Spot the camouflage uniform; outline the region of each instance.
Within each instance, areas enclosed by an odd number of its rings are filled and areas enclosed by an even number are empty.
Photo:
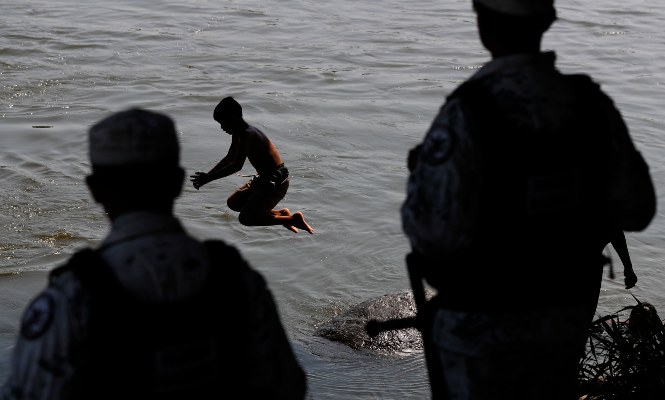
[[[422,142],[409,155],[410,172],[406,199],[401,209],[403,227],[414,251],[426,257],[425,279],[439,291],[438,308],[432,320],[432,339],[438,349],[452,399],[526,398],[549,399],[573,398],[570,387],[556,383],[566,373],[572,380],[598,297],[602,275],[601,251],[607,241],[600,237],[613,222],[625,230],[643,230],[655,213],[655,195],[647,165],[635,147],[613,102],[586,75],[565,76],[556,69],[554,52],[499,57],[490,61],[447,99]]]
[[[2,392],[2,399],[57,399],[72,398],[72,394],[80,392],[81,376],[91,365],[81,363],[91,318],[98,310],[91,309],[89,299],[91,294],[71,270],[54,276],[46,289],[38,295],[24,313],[20,334],[13,354],[10,377]],[[98,252],[122,286],[141,304],[172,304],[200,293],[209,276],[211,264],[202,243],[187,235],[178,220],[171,216],[140,212],[124,214],[116,219],[109,234],[102,244]],[[224,369],[241,369],[243,387],[228,387],[222,378],[215,380],[215,388],[225,393],[239,391],[250,397],[256,393],[262,393],[271,398],[302,399],[305,394],[305,375],[296,360],[280,322],[275,303],[261,275],[248,268],[239,280],[230,283],[246,293],[248,298],[246,326],[229,325],[222,329],[241,332],[246,343],[218,343],[221,358],[238,346],[251,349],[243,354],[243,366],[233,363],[239,360],[226,359]],[[244,307],[238,299],[227,299],[225,304],[216,304],[211,307],[216,313],[207,315],[210,320],[219,320],[222,326],[230,308]],[[198,361],[192,354],[189,366],[175,366],[173,378],[183,377],[187,369],[194,370]],[[112,383],[115,375],[124,376],[116,371],[107,371],[103,360],[94,359],[95,363]],[[121,314],[115,323],[120,324],[120,331],[129,331],[129,335],[138,334],[135,326],[123,326],[128,323]],[[104,398],[106,389],[100,387],[97,398]],[[133,398],[131,390],[124,388],[125,398]],[[125,367],[131,369],[132,359],[127,359]],[[214,265],[227,270],[233,265]],[[107,302],[114,306],[115,298],[107,298]],[[224,397],[210,393],[211,399]],[[110,344],[114,338],[103,338]],[[123,382],[114,382],[122,388]],[[225,382],[234,385],[242,382]]]

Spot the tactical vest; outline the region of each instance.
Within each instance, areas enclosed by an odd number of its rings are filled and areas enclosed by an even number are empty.
[[[197,296],[169,304],[150,305],[141,303],[121,285],[107,264],[91,248],[75,253],[68,264],[53,271],[53,277],[69,269],[77,275],[86,291],[90,294],[90,323],[86,341],[75,363],[84,366],[75,378],[75,399],[196,399],[217,398],[232,388],[247,388],[244,372],[248,370],[243,357],[252,349],[246,348],[248,302],[242,276],[249,268],[236,249],[219,241],[206,241],[205,245],[211,258],[210,275],[206,281],[204,290]]]
[[[446,261],[444,265],[426,269],[427,280],[438,288],[446,303],[452,308],[469,309],[503,309],[507,306],[539,307],[567,302],[576,303],[589,296],[589,285],[600,285],[603,261],[601,243],[607,243],[609,208],[608,162],[609,139],[606,135],[605,115],[598,107],[599,87],[586,75],[561,75],[575,89],[576,113],[558,132],[547,131],[536,132],[515,126],[501,112],[501,107],[481,81],[467,81],[447,98],[459,98],[475,128],[472,133],[482,160],[482,190],[479,194],[479,216],[472,249],[461,257]]]

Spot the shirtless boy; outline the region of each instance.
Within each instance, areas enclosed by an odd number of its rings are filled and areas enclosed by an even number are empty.
[[[226,156],[208,172],[197,172],[189,177],[196,189],[214,180],[226,177],[241,170],[247,158],[258,173],[228,197],[227,204],[230,209],[239,212],[239,222],[246,226],[282,225],[296,234],[301,228],[313,235],[314,230],[305,220],[302,212],[291,213],[288,208],[274,209],[285,196],[289,186],[289,174],[275,146],[262,131],[243,120],[241,105],[231,97],[225,97],[215,108],[213,117],[225,132],[232,136],[232,141]]]

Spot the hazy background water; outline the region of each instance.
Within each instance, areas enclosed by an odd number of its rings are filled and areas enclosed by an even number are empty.
[[[17,2],[0,1],[0,180],[0,380],[4,381],[20,315],[28,300],[44,285],[47,272],[83,246],[95,246],[108,230],[107,219],[88,194],[82,179],[90,171],[86,154],[86,131],[91,124],[114,112],[134,105],[168,113],[177,121],[187,173],[208,169],[224,155],[231,140],[212,119],[212,111],[222,96],[233,95],[243,105],[247,121],[263,129],[275,142],[294,178],[283,206],[304,212],[316,234],[294,234],[281,227],[249,228],[241,226],[225,204],[226,195],[248,178],[232,176],[195,191],[188,183],[175,210],[191,233],[200,238],[222,238],[238,246],[247,259],[267,277],[298,355],[308,374],[311,399],[385,399],[428,398],[429,390],[422,354],[387,356],[352,350],[312,335],[317,326],[360,301],[409,287],[403,259],[409,248],[400,226],[399,213],[407,175],[405,159],[408,149],[419,142],[446,95],[489,59],[478,40],[470,0],[438,1],[264,0],[260,1],[28,0]],[[545,38],[543,48],[557,50],[559,67],[565,72],[589,72],[615,100],[650,167],[659,194],[664,193],[663,110],[665,3],[639,0],[557,0],[559,18]],[[662,199],[659,195],[659,214],[646,231],[627,235],[639,281],[633,293],[665,314],[665,284],[661,267],[664,254]],[[623,286],[620,270],[616,280],[605,279],[598,311],[605,314],[635,303]],[[553,270],[551,280],[575,279],[571,272]]]

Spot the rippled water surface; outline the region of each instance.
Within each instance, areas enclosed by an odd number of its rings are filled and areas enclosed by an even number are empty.
[[[252,228],[242,227],[225,204],[226,196],[247,178],[229,177],[197,191],[187,185],[176,207],[187,229],[200,238],[219,237],[236,244],[255,267],[264,273],[276,297],[286,327],[308,375],[312,399],[426,399],[430,390],[421,353],[389,356],[353,350],[312,335],[318,326],[358,302],[409,287],[403,260],[409,246],[401,230],[398,209],[404,197],[407,151],[420,140],[446,95],[489,59],[478,40],[470,1],[362,2],[345,0],[177,1],[120,0],[116,1],[28,0],[3,4],[0,16],[0,180],[0,378],[5,379],[19,317],[24,305],[45,282],[46,273],[82,246],[95,246],[109,228],[105,216],[88,194],[82,179],[89,172],[85,141],[87,128],[102,117],[130,106],[141,106],[168,113],[177,121],[186,171],[207,170],[225,154],[230,140],[212,119],[212,109],[223,96],[232,95],[242,103],[247,121],[263,129],[275,142],[294,178],[283,206],[304,212],[317,234],[294,234],[280,227]],[[565,71],[591,73],[615,100],[649,164],[659,193],[665,188],[663,85],[665,3],[634,0],[558,1],[559,18],[545,38],[544,48],[557,50],[559,67]],[[633,292],[640,300],[650,301],[665,315],[663,219],[661,211],[647,231],[627,235],[639,281]],[[611,312],[634,302],[620,280],[605,280],[598,312]],[[552,280],[575,279],[568,271],[552,271]]]

